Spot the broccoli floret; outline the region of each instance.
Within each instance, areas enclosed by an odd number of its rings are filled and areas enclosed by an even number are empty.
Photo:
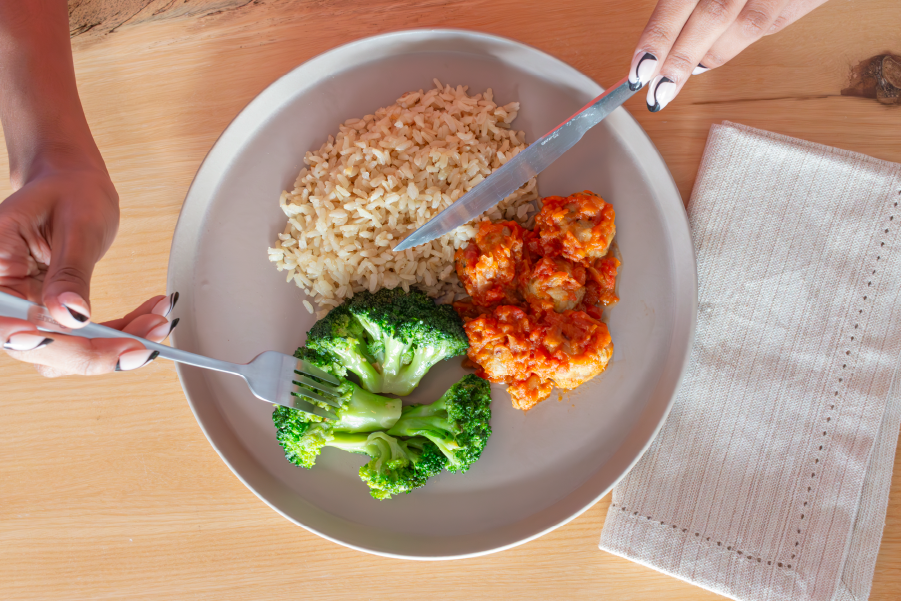
[[[368,350],[369,340],[366,332],[360,324],[347,310],[347,302],[331,310],[324,318],[316,322],[307,335],[306,347],[326,356],[331,356],[328,361],[334,363],[341,376],[349,370],[358,376],[364,388],[374,392],[381,392],[380,385],[382,378],[373,365],[374,361]]]
[[[288,461],[300,467],[312,468],[325,445],[353,452],[361,452],[369,435],[365,433],[349,433],[334,430],[329,421],[307,421],[304,413],[284,406],[274,406],[273,421],[277,429],[277,439],[283,448]]]
[[[286,458],[296,465],[309,468],[313,466],[318,455],[324,446],[334,446],[340,448],[356,440],[348,435],[389,429],[401,416],[401,401],[368,392],[339,374],[341,367],[331,364],[327,355],[302,347],[294,355],[334,375],[341,382],[337,387],[337,399],[342,405],[338,408],[303,397],[307,401],[316,403],[335,412],[337,420],[325,420],[321,417],[279,405],[274,406],[273,421],[277,429],[277,439],[285,451]]]
[[[295,356],[335,376],[339,382],[336,392],[342,405],[338,408],[303,397],[307,401],[336,412],[337,420],[332,422],[334,430],[341,432],[370,432],[389,429],[400,417],[402,402],[397,399],[385,397],[365,390],[340,374],[341,366],[330,362],[330,357],[306,347],[301,347],[295,352]],[[322,395],[321,391],[311,388],[312,392]],[[315,416],[309,416],[313,419],[322,419]]]
[[[491,433],[490,422],[490,383],[470,373],[452,386],[440,399],[429,405],[413,405],[403,408],[401,417],[395,425],[388,430],[389,435],[397,437],[424,437],[433,442],[447,458],[446,470],[453,472],[465,472],[480,456]]]
[[[382,432],[375,432],[368,436],[366,451],[371,457],[370,461],[359,469],[360,478],[370,487],[370,494],[377,499],[390,499],[392,495],[409,492],[426,484],[427,480],[441,471],[447,460],[434,444],[424,437],[418,437],[405,440],[399,440]]]
[[[366,350],[379,367],[381,382],[375,392],[396,394],[402,396],[410,394],[430,368],[443,359],[465,354],[469,344],[461,319],[451,306],[437,304],[421,291],[413,289],[408,292],[396,288],[381,290],[374,294],[367,291],[358,292],[346,305],[347,310],[358,322],[368,335]]]
[[[371,495],[377,499],[390,499],[392,495],[409,492],[424,485],[430,477],[440,473],[447,460],[434,444],[424,437],[399,440],[380,431],[371,433],[351,433],[334,431],[326,422],[304,421],[298,418],[299,411],[277,405],[272,417],[278,429],[278,439],[285,451],[286,458],[297,466],[312,468],[323,447],[330,446],[350,452],[368,455],[372,459],[358,470],[360,477],[370,488]]]

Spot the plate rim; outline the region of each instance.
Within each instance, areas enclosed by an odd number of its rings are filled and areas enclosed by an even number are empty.
[[[630,143],[644,146],[643,151],[658,161],[662,169],[649,183],[659,200],[673,195],[678,201],[677,206],[660,203],[664,218],[680,235],[680,240],[670,240],[670,246],[685,245],[687,251],[668,258],[671,263],[678,262],[681,266],[673,272],[690,278],[675,281],[676,288],[689,288],[688,293],[674,294],[673,328],[660,381],[667,377],[675,382],[672,393],[653,428],[645,435],[640,449],[613,482],[565,517],[525,537],[488,548],[446,555],[412,555],[371,548],[342,540],[299,521],[274,504],[246,480],[211,435],[189,390],[187,381],[194,370],[177,363],[176,372],[190,409],[206,439],[229,469],[253,494],[284,518],[314,534],[345,547],[375,555],[400,559],[435,561],[477,557],[506,550],[534,540],[570,522],[592,507],[618,484],[644,455],[664,425],[687,371],[697,321],[697,267],[685,205],[671,173],[662,156],[647,134],[625,108],[620,107],[614,113],[639,135],[630,137]],[[217,189],[214,162],[228,159],[232,138],[241,136],[238,130],[250,116],[256,104],[270,103],[268,97],[276,93],[279,85],[302,69],[358,46],[369,44],[382,44],[428,34],[439,36],[456,36],[524,49],[540,55],[560,68],[582,77],[596,87],[598,95],[604,89],[592,79],[571,65],[544,51],[518,40],[481,32],[454,28],[412,28],[363,37],[319,53],[294,67],[268,85],[239,111],[217,138],[199,166],[188,189],[174,230],[167,269],[167,290],[177,289],[178,274],[182,271],[180,252],[181,247],[194,245],[188,230],[203,222],[205,210],[204,198]],[[563,502],[591,482],[591,475],[582,484],[549,507]],[[174,332],[170,339],[172,346],[178,348],[178,334]],[[609,459],[614,459],[623,449],[628,439]],[[671,365],[674,352],[682,355]],[[641,415],[632,430],[640,428]],[[211,179],[215,184],[208,187],[206,181]],[[680,307],[686,300],[688,307]]]

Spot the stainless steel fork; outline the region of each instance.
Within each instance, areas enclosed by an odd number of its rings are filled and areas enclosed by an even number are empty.
[[[236,364],[211,358],[163,345],[98,324],[90,323],[83,328],[71,329],[55,321],[46,308],[16,297],[0,292],[0,315],[29,321],[44,331],[87,338],[127,338],[139,341],[148,349],[158,352],[158,357],[194,366],[237,375],[244,379],[255,396],[264,401],[292,408],[329,419],[337,419],[334,412],[303,399],[307,399],[339,408],[337,386],[339,382],[335,377],[295,357],[273,351],[263,352],[247,364]]]

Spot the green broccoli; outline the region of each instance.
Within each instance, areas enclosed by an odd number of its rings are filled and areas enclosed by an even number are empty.
[[[365,452],[371,456],[370,461],[359,469],[360,478],[370,487],[370,494],[377,499],[390,499],[392,495],[409,492],[426,484],[427,480],[440,472],[447,462],[446,458],[433,443],[423,437],[416,437],[405,440],[399,440],[383,432],[375,432],[368,436]]]
[[[389,428],[397,421],[401,413],[401,401],[369,392],[340,375],[341,367],[332,364],[329,357],[302,346],[294,355],[336,376],[340,383],[337,390],[340,407],[336,409],[327,404],[320,404],[335,411],[338,420],[324,420],[320,417],[279,405],[274,406],[273,421],[277,430],[277,439],[285,451],[286,458],[294,464],[304,467],[312,467],[323,446],[335,446],[340,448],[354,440],[348,434],[366,433]]]
[[[491,433],[490,421],[490,386],[487,381],[470,373],[451,387],[440,399],[429,405],[412,405],[403,408],[401,418],[387,431],[389,435],[397,437],[424,437],[433,442],[447,458],[446,470],[453,472],[465,472],[480,456]]]
[[[381,379],[376,388],[370,388],[365,380],[362,385],[375,392],[396,394],[402,396],[410,394],[430,368],[443,359],[465,354],[469,344],[461,319],[450,305],[438,305],[421,291],[413,289],[408,292],[397,288],[381,290],[374,294],[367,291],[359,292],[345,305],[348,313],[354,317],[368,335],[366,350],[380,372]]]
[[[448,460],[433,443],[422,436],[400,441],[380,431],[369,433],[353,433],[334,430],[328,422],[305,421],[306,414],[283,406],[276,406],[272,417],[277,429],[277,438],[284,450],[286,458],[292,463],[301,467],[312,468],[323,447],[328,446],[355,453],[365,454],[372,458],[358,470],[360,477],[370,488],[371,495],[377,499],[390,499],[393,494],[407,493],[426,484],[427,479],[439,473]]]
[[[346,370],[350,370],[359,377],[363,387],[372,392],[381,392],[380,387],[383,378],[373,365],[374,361],[368,350],[370,342],[366,331],[347,309],[347,302],[333,309],[322,319],[316,322],[307,335],[306,347],[329,358],[326,362],[333,363],[341,376],[346,375]]]

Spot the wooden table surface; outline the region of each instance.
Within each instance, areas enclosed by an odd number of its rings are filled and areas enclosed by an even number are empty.
[[[284,520],[247,490],[217,457],[191,415],[171,363],[160,361],[137,372],[93,378],[41,379],[28,367],[0,355],[0,598],[6,599],[386,599],[407,596],[417,599],[712,599],[718,596],[597,549],[609,496],[569,524],[533,542],[488,557],[444,563],[420,563],[374,557],[327,542]],[[654,4],[653,0],[561,0],[542,2],[503,0],[292,0],[72,0],[73,44],[80,90],[89,120],[121,196],[122,218],[118,239],[96,270],[92,298],[96,318],[112,318],[164,290],[170,239],[191,178],[219,134],[244,105],[280,75],[321,52],[357,38],[404,28],[437,27],[467,28],[515,38],[559,57],[604,85],[625,76],[635,42]],[[626,105],[660,149],[687,202],[710,124],[728,120],[901,162],[901,108],[841,95],[851,64],[885,51],[901,52],[901,15],[896,0],[834,0],[780,34],[761,41],[724,68],[693,79],[679,98],[661,114],[648,113],[641,93]],[[901,476],[896,474],[871,599],[888,601],[901,598]],[[6,181],[0,183],[0,199],[10,192]],[[0,151],[0,172],[7,169],[5,152]]]

